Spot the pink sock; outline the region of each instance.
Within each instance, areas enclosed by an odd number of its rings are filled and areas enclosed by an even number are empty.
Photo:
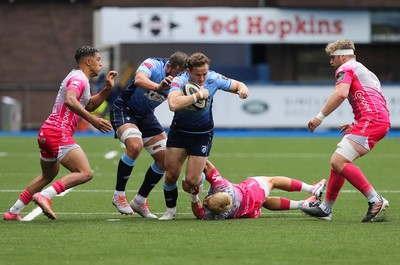
[[[28,192],[29,191],[25,189],[20,195],[19,198],[25,205],[28,205],[32,200],[32,195]]]
[[[358,167],[351,163],[347,163],[345,167],[342,170],[340,174],[345,178],[356,188],[362,193],[365,194],[370,191],[372,187],[362,172]]]
[[[281,197],[280,200],[280,210],[289,210],[290,208],[290,199],[285,198]]]
[[[345,178],[332,169],[331,168],[330,175],[327,185],[327,189],[326,193],[325,200],[329,202],[335,202],[343,185],[344,185],[345,179]]]
[[[292,179],[291,182],[290,187],[288,191],[290,192],[297,191],[301,191],[302,186],[302,182],[298,180],[294,179]]]
[[[65,191],[65,187],[63,183],[62,184],[61,180],[59,180],[55,182],[52,185],[52,186],[55,190],[57,193],[58,194],[59,194]]]

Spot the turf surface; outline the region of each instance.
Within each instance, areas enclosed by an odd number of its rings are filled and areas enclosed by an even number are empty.
[[[365,198],[350,185],[346,183],[334,209],[332,222],[327,222],[311,218],[298,211],[272,212],[264,209],[260,219],[213,221],[198,221],[191,215],[189,194],[179,192],[177,219],[173,221],[146,220],[137,215],[122,217],[110,203],[115,184],[115,174],[118,161],[124,149],[112,137],[76,137],[87,154],[95,174],[93,181],[77,187],[63,197],[55,197],[52,208],[57,213],[57,221],[52,221],[41,215],[29,222],[12,222],[0,221],[0,264],[108,264],[175,264],[306,264],[397,264],[400,259],[400,243],[398,239],[400,232],[400,188],[398,176],[400,156],[398,138],[387,138],[380,142],[372,152],[357,162],[374,186],[391,203],[381,222],[363,224],[361,220],[368,208]],[[322,178],[328,178],[330,156],[341,136],[320,138],[266,137],[215,137],[210,158],[224,176],[235,182],[239,182],[250,176],[259,175],[283,175],[309,182],[318,181]],[[4,212],[15,202],[19,194],[39,172],[38,150],[35,137],[4,137],[0,138],[0,209]],[[127,196],[129,200],[134,196],[151,161],[150,156],[144,151],[136,164],[128,186]],[[149,197],[150,209],[160,217],[165,208],[161,183],[159,183]],[[305,193],[272,192],[272,194],[301,200],[309,195]],[[23,210],[22,217],[33,211],[37,206],[31,204]],[[119,153],[114,158],[106,159],[104,155],[113,150]],[[61,169],[60,176],[67,172]]]

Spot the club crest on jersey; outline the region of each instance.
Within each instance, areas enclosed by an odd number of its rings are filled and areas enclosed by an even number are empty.
[[[339,72],[337,75],[337,81],[343,80],[345,75],[345,73],[343,72]]]

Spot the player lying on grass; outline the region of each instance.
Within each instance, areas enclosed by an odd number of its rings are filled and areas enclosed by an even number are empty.
[[[207,161],[204,171],[206,179],[211,185],[202,204],[197,194],[201,193],[201,188],[190,186],[183,178],[182,186],[185,191],[191,194],[191,204],[193,213],[197,218],[207,220],[242,218],[259,218],[262,207],[271,210],[284,210],[299,209],[300,206],[313,206],[319,204],[325,188],[325,184],[326,180],[324,179],[313,185],[308,184],[298,180],[281,176],[268,177],[264,176],[258,176],[249,178],[238,184],[234,184],[222,177],[215,166],[209,161]],[[270,197],[269,194],[273,188],[284,190],[290,192],[307,192],[313,195],[305,200],[296,201],[281,197]]]

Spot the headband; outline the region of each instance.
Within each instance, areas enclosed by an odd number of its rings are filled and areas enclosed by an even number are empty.
[[[330,54],[334,56],[339,55],[354,55],[354,50],[352,49],[340,49],[336,50],[332,53]]]

